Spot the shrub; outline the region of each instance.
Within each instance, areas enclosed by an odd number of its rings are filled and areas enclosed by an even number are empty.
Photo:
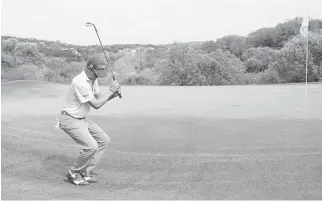
[[[261,83],[259,81],[262,73],[246,73],[242,79],[244,84],[257,84]]]
[[[82,71],[84,64],[75,62],[76,63],[70,63],[68,64],[64,59],[58,58],[53,58],[46,61],[46,65],[47,69],[43,72],[43,77],[46,81],[62,83],[69,83],[72,79],[75,76]]]
[[[259,84],[277,84],[282,82],[282,81],[279,76],[277,71],[273,69],[269,68],[271,69],[268,69],[261,73],[258,81]]]
[[[16,64],[16,58],[13,56],[9,54],[5,54],[4,51],[1,55],[1,63],[6,65],[9,68],[13,68],[17,67]]]
[[[22,65],[18,68],[11,68],[6,70],[2,70],[1,75],[2,73],[2,81],[24,80],[42,80],[41,72],[37,66],[32,64],[26,64]]]
[[[262,72],[262,62],[256,58],[255,58],[251,57],[253,58],[248,58],[245,63],[247,71],[246,69],[246,71],[252,73],[257,73]]]
[[[126,79],[125,78],[125,83],[123,84],[132,85],[151,85],[152,83],[150,79],[144,76],[140,75],[133,75],[131,76]]]
[[[259,47],[255,48],[254,47],[247,49],[243,54],[243,60],[247,61],[246,62],[247,72],[252,72],[257,73],[265,71],[270,66],[268,65],[274,61],[275,61],[278,52],[275,50],[268,47]]]
[[[2,41],[1,46],[2,52],[7,52],[13,54],[16,47],[16,45],[20,42],[17,39],[13,38],[9,38],[7,39]]]
[[[238,58],[234,55],[228,51],[223,51],[220,49],[216,50],[209,54],[202,55],[202,60],[199,65],[202,75],[206,78],[207,84],[212,85],[223,85],[240,84],[244,84],[245,78],[245,67],[243,62]]]
[[[305,39],[301,36],[297,36],[288,41],[284,46],[278,53],[276,60],[270,64],[270,68],[274,69],[278,74],[282,82],[286,82],[290,83],[297,82],[305,82],[306,68],[306,63]],[[319,79],[318,67],[313,63],[313,57],[310,51],[308,53],[308,61],[307,65],[308,71],[308,81],[310,82],[315,81]]]

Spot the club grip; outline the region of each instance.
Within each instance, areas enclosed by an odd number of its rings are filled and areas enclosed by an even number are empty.
[[[117,80],[116,79],[114,75],[112,75],[113,81]],[[122,96],[121,93],[120,95],[119,93],[118,95],[121,100]]]

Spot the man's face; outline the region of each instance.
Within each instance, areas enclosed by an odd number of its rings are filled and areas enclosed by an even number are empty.
[[[89,67],[86,69],[89,74],[88,75],[89,77],[92,81],[97,79],[98,77],[95,71],[93,71],[95,70]]]
[[[100,70],[95,69],[93,70],[95,75],[96,75],[96,78],[103,78],[108,76],[108,73],[106,69],[98,69]]]

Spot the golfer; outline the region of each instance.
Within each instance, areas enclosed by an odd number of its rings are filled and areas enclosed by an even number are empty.
[[[86,66],[82,72],[72,79],[67,98],[64,108],[59,116],[57,125],[77,143],[82,146],[82,150],[78,156],[74,164],[70,168],[67,175],[68,179],[75,185],[86,185],[97,182],[97,180],[94,175],[93,170],[97,165],[110,140],[107,134],[96,124],[86,117],[92,106],[95,109],[99,109],[107,102],[118,96],[121,92],[120,86],[115,80],[110,87],[110,92],[103,94],[100,91],[97,78],[102,78],[108,75],[104,60],[98,57],[93,57],[88,60]]]

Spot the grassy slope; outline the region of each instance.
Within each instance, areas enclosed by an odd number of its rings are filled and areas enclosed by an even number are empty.
[[[222,199],[321,199],[321,146],[322,139],[320,134],[321,117],[318,111],[321,111],[321,85],[312,85],[309,89],[309,109],[307,113],[303,112],[303,85],[199,87],[125,87],[123,100],[114,100],[99,111],[91,111],[91,117],[109,133],[112,141],[97,170],[100,175],[100,183],[80,189],[66,182],[64,175],[79,151],[63,131],[55,132],[52,127],[55,122],[55,117],[63,105],[66,92],[69,87],[63,85],[34,82],[17,82],[2,85],[2,199]],[[194,153],[207,153],[208,155],[192,157]],[[301,110],[295,110],[299,105]],[[164,154],[157,157],[157,153]]]

